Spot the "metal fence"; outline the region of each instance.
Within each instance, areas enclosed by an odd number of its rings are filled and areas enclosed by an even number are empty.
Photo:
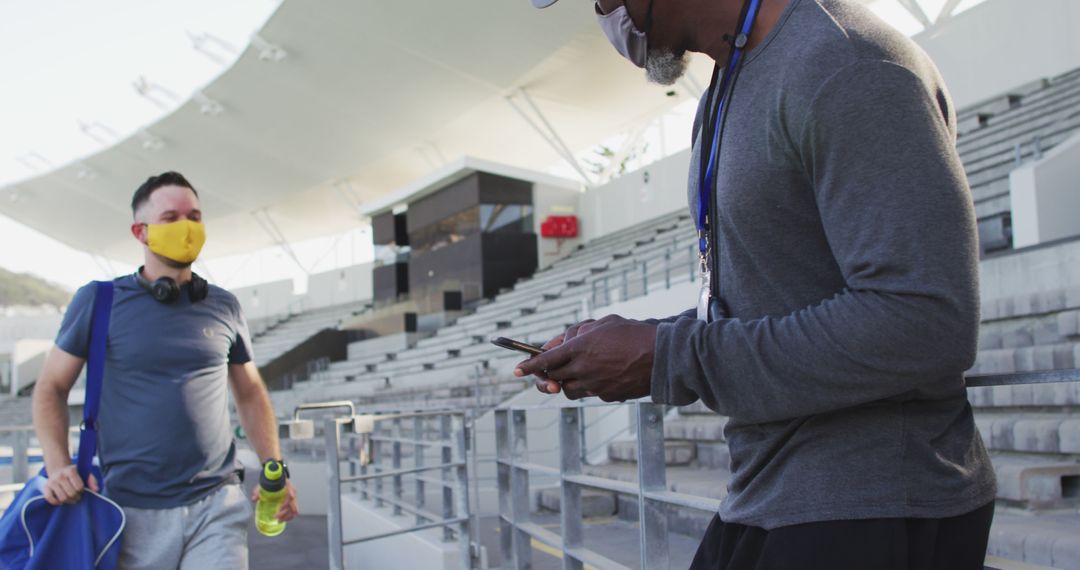
[[[6,478],[0,478],[0,491],[18,490],[32,475],[36,474],[36,469],[32,469],[32,465],[36,468],[43,464],[43,460],[40,450],[32,451],[38,444],[33,426],[18,426],[0,427],[0,446],[11,448],[10,462],[5,455],[0,461],[0,465],[10,465],[10,469]],[[69,432],[69,446],[73,448],[77,446],[79,427],[70,427]]]
[[[659,288],[669,289],[676,284],[695,281],[700,262],[696,246],[680,246],[677,239],[673,239],[671,246],[656,254],[644,257],[593,279],[589,299],[591,308],[599,308],[641,297]]]
[[[461,568],[473,568],[478,554],[469,498],[468,461],[470,453],[474,416],[470,410],[444,410],[413,412],[386,412],[358,414],[349,400],[302,405],[295,409],[293,421],[282,423],[282,435],[294,439],[308,439],[315,436],[314,422],[300,418],[303,411],[346,408],[349,414],[323,419],[323,432],[329,487],[328,532],[329,566],[334,570],[344,568],[344,546],[441,527],[443,542],[458,542]],[[346,540],[343,533],[341,496],[346,488],[378,508],[390,506],[394,515],[412,515],[415,525]],[[428,505],[428,486],[440,489],[438,504]],[[428,451],[434,451],[438,461],[428,463]],[[411,494],[406,491],[406,478],[412,479]],[[347,473],[343,475],[341,465],[347,463]],[[348,451],[342,451],[343,440]]]
[[[573,403],[561,407],[558,438],[560,449],[560,467],[556,468],[529,462],[527,414],[530,410],[551,410],[551,406],[512,406],[495,411],[501,545],[504,567],[523,569],[532,567],[532,539],[562,552],[562,567],[566,570],[582,570],[586,564],[598,570],[628,568],[584,546],[581,493],[585,489],[599,489],[637,498],[641,569],[669,568],[668,518],[664,508],[683,507],[714,513],[719,510],[720,500],[668,491],[664,450],[664,406],[638,401],[624,404]],[[584,471],[582,440],[584,409],[599,406],[631,406],[637,425],[637,482],[620,481],[587,475]],[[555,532],[532,522],[529,480],[531,473],[553,476],[560,480],[560,532]],[[1080,369],[1003,375],[972,376],[967,379],[968,387],[1002,386],[1064,382],[1080,382]]]

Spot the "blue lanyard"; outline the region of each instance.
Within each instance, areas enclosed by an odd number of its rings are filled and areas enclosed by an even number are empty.
[[[715,223],[715,220],[709,220],[708,215],[716,183],[716,172],[720,143],[723,127],[725,101],[741,63],[746,45],[762,0],[751,0],[739,33],[733,43],[733,50],[721,82],[714,117],[713,134],[709,150],[708,160],[704,178],[699,181],[699,194],[697,227],[699,236],[699,249],[702,256],[707,255],[710,245],[707,235],[709,223]],[[703,143],[707,133],[705,120],[703,119],[699,144]]]

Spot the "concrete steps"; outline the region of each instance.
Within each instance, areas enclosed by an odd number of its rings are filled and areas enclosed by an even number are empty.
[[[32,423],[32,414],[31,397],[8,398],[0,399],[0,426],[30,426]]]
[[[1000,451],[1063,454],[1080,454],[1080,415],[1057,413],[1029,414],[1016,413],[976,414],[976,423],[988,450]]]
[[[979,350],[976,363],[970,372],[976,374],[1004,374],[1053,370],[1071,369],[1080,366],[1080,341],[1055,344]]]
[[[1019,454],[1009,454],[998,452],[991,455],[998,484],[998,498],[1031,509],[1055,509],[1080,507],[1080,460],[1064,457],[1056,459]],[[1080,541],[1080,531],[1076,535]]]
[[[720,416],[711,417],[705,416],[680,416],[672,418],[665,419],[664,428],[665,439],[674,440],[684,440],[697,442],[701,441],[708,442],[726,442],[723,431],[728,419]]]
[[[667,471],[668,490],[719,499],[726,495],[727,482],[730,476],[725,470],[707,470],[683,466],[668,466]],[[634,522],[638,520],[637,497],[604,491],[589,490],[583,493],[583,502],[588,506],[584,513],[586,517],[601,517],[614,515],[623,520]],[[686,508],[673,507],[666,510],[670,531],[697,538],[703,534],[715,513]],[[608,465],[585,467],[585,474],[614,480],[635,483],[638,477],[636,464],[624,462],[615,462]],[[561,495],[558,487],[536,490],[538,504],[546,510],[559,512]]]
[[[1080,567],[1080,516],[1077,512],[1034,516],[1029,513],[1018,514],[1005,510],[999,509],[995,516],[988,546],[988,554],[1008,560],[1014,560],[1047,567],[1063,569],[1076,569]]]
[[[689,464],[696,456],[696,446],[691,442],[672,440],[665,440],[664,445],[665,464],[669,466]],[[637,441],[617,441],[608,444],[608,457],[614,461],[637,463]]]
[[[1006,386],[968,388],[968,396],[972,405],[977,411],[981,409],[996,409],[1000,412],[1008,412],[1007,408],[1020,407],[1063,407],[1080,405],[1080,383],[1058,383],[1052,384]]]

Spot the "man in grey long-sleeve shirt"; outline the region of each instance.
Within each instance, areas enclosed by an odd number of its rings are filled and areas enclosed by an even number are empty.
[[[725,430],[730,449],[732,477],[728,493],[695,561],[695,567],[810,566],[855,567],[982,567],[996,483],[967,401],[962,373],[974,363],[978,323],[977,243],[971,197],[955,147],[955,112],[939,74],[923,51],[861,7],[845,0],[764,0],[730,98],[716,167],[715,195],[719,291],[728,314],[710,322],[695,318],[695,310],[661,321],[631,321],[614,316],[576,326],[547,344],[548,352],[518,365],[518,375],[536,374],[541,391],[619,400],[649,395],[658,403],[685,405],[698,399],[730,420]],[[645,67],[651,78],[667,81],[679,76],[671,67],[687,51],[704,52],[722,65],[732,49],[724,34],[737,28],[742,0],[601,0],[596,10],[616,49]],[[690,208],[697,218],[701,134],[695,140],[689,180]],[[624,35],[605,22],[625,9],[632,29]],[[704,119],[706,95],[698,112],[698,127]],[[742,540],[742,558],[730,551]]]

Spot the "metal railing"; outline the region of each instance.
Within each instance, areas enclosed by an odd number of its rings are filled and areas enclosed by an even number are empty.
[[[553,406],[512,406],[495,410],[500,535],[504,567],[519,569],[532,568],[532,540],[537,541],[562,553],[563,570],[582,570],[586,564],[597,569],[624,569],[628,567],[584,546],[583,538],[584,522],[581,494],[584,489],[597,489],[637,498],[641,569],[669,568],[668,519],[665,507],[683,507],[715,514],[719,510],[720,500],[670,491],[667,486],[664,440],[664,406],[643,401],[623,404],[574,403],[561,406],[558,438],[560,462],[559,469],[529,462],[527,414],[530,410],[552,410]],[[585,473],[582,451],[584,409],[602,406],[628,406],[633,408],[637,427],[637,483],[592,476]],[[532,522],[529,479],[532,474],[558,477],[560,482],[560,533]],[[966,379],[968,388],[1069,382],[1080,382],[1080,370],[1058,370],[1032,373],[970,376]]]
[[[34,435],[34,430],[32,426],[15,426],[17,427],[0,428],[0,445],[10,445],[12,449],[10,477],[10,484],[21,486],[30,478],[30,449],[31,441]]]
[[[31,469],[31,464],[42,465],[43,461],[40,450],[35,454],[31,454],[32,447],[38,446],[34,426],[16,426],[0,427],[0,446],[10,446],[12,450],[11,457],[10,484],[22,486],[34,473]],[[77,447],[79,427],[69,427],[69,447],[73,449]]]
[[[413,412],[378,412],[358,415],[349,400],[300,405],[294,412],[293,421],[282,423],[282,434],[294,439],[309,439],[315,436],[314,421],[300,419],[301,412],[309,410],[347,408],[350,414],[324,419],[323,430],[329,486],[328,532],[329,568],[336,570],[344,568],[344,547],[351,545],[437,528],[443,528],[442,541],[458,543],[461,568],[472,569],[478,557],[469,497],[468,463],[474,416],[470,410],[444,410]],[[414,525],[345,540],[342,523],[342,494],[346,488],[364,500],[371,500],[375,508],[390,507],[394,516],[412,515]],[[441,489],[439,505],[428,506],[428,485]],[[411,498],[406,491],[406,478],[413,480]],[[428,463],[428,451],[434,451],[439,461]],[[342,461],[347,463],[348,474],[341,473]],[[343,437],[347,442],[348,452],[342,453]],[[411,456],[411,465],[404,464]],[[438,477],[428,476],[435,471]]]
[[[590,307],[600,308],[644,296],[662,284],[664,289],[669,289],[676,284],[693,281],[697,275],[699,260],[696,246],[679,246],[677,237],[671,246],[661,252],[638,259],[633,263],[593,278],[591,282]]]

